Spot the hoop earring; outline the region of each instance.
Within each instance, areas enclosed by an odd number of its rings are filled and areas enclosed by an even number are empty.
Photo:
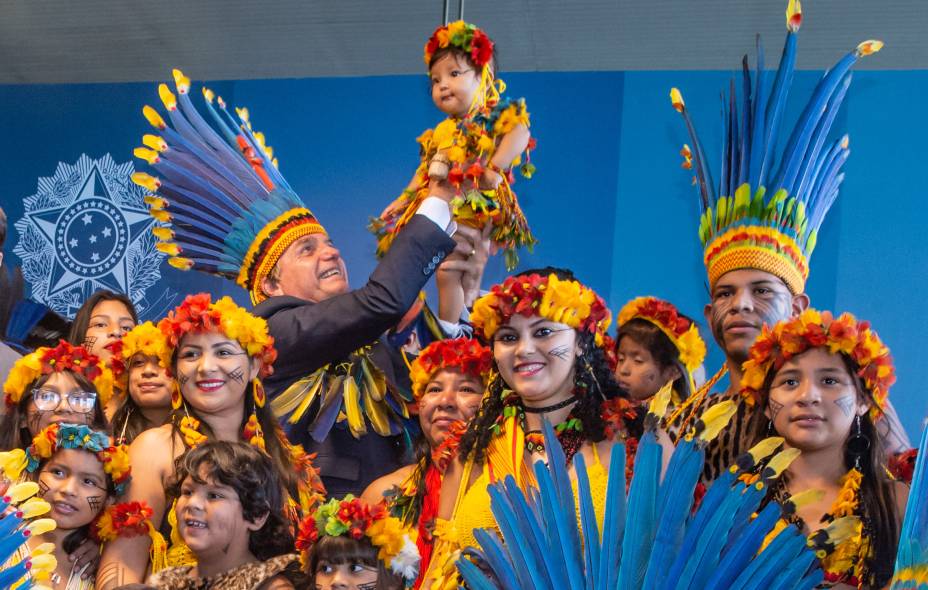
[[[768,424],[766,430],[766,436],[769,437],[774,436],[775,434],[773,423],[772,419],[768,419]]]
[[[855,419],[853,431],[847,442],[847,452],[851,454],[854,458],[854,466],[859,472],[861,469],[861,457],[870,449],[871,441],[862,431],[861,424],[861,416],[857,415]]]

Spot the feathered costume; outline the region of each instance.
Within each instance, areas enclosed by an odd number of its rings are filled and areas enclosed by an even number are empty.
[[[28,463],[27,455],[21,448],[0,454],[0,537],[0,587],[23,590],[34,588],[47,588],[41,583],[48,579],[57,566],[57,561],[53,554],[54,546],[50,543],[44,543],[32,550],[27,543],[33,535],[40,535],[55,529],[55,521],[49,518],[37,518],[50,512],[50,504],[37,497],[39,484],[29,481],[19,481]]]
[[[214,125],[207,123],[189,98],[190,81],[180,70],[173,70],[177,95],[162,83],[158,93],[167,112],[170,125],[150,106],[143,107],[144,116],[161,135],[145,135],[135,155],[149,163],[159,176],[138,172],[131,177],[138,184],[156,193],[145,197],[153,217],[161,223],[152,230],[172,265],[183,270],[193,269],[231,279],[248,291],[255,305],[268,298],[261,285],[288,247],[303,236],[327,232],[279,172],[271,148],[266,146],[263,134],[252,130],[247,109],[237,109],[235,118],[227,111],[223,99],[204,87],[204,106]],[[368,348],[361,348],[343,362],[326,366],[299,380],[272,400],[272,408],[289,432],[308,429],[315,440],[322,441],[336,422],[346,420],[352,433],[358,438],[370,428],[386,437],[404,432],[409,397],[387,383],[382,371],[371,361]]]
[[[752,75],[746,55],[743,59],[740,98],[733,78],[723,108],[725,127],[720,177],[715,185],[705,150],[699,139],[680,91],[674,87],[670,94],[672,105],[684,118],[693,146],[683,145],[684,168],[694,170],[700,196],[699,238],[704,248],[704,260],[711,290],[723,274],[738,269],[757,269],[781,278],[793,294],[802,293],[809,274],[809,259],[815,247],[820,226],[838,194],[844,176],[842,168],[850,152],[848,136],[828,141],[830,130],[851,83],[851,68],[859,58],[879,51],[883,42],[871,40],[860,43],[824,74],[795,124],[782,152],[778,150],[779,133],[794,72],[798,32],[802,18],[800,0],[789,0],[786,15],[787,36],[779,66],[772,82],[764,67],[763,49],[758,38],[756,68]],[[707,454],[706,476],[713,478],[744,450],[738,432],[743,433],[747,412],[742,408],[731,425],[734,434],[724,434]],[[681,417],[685,425],[699,412],[706,395],[726,371],[725,367],[686,403],[687,413]]]
[[[501,80],[494,79],[493,42],[477,26],[459,21],[437,28],[425,46],[425,62],[428,67],[435,51],[450,47],[467,54],[480,71],[474,73],[481,79],[473,102],[463,117],[448,117],[433,129],[429,129],[417,138],[420,149],[420,163],[415,174],[415,184],[403,192],[384,217],[373,219],[368,227],[378,239],[377,253],[380,257],[388,250],[395,236],[416,212],[420,203],[428,196],[430,164],[437,156],[448,169],[446,178],[456,189],[458,194],[452,202],[455,220],[481,229],[489,220],[493,222],[492,239],[504,249],[508,269],[514,268],[518,259],[517,248],[533,246],[535,242],[511,185],[515,181],[511,168],[518,167],[523,177],[530,179],[536,169],[529,158],[536,141],[530,139],[522,162],[520,157],[498,170],[490,163],[502,138],[517,125],[530,126],[529,116],[524,99],[501,98],[506,86]],[[497,171],[503,179],[498,187],[490,190],[465,189],[461,186],[467,181],[476,182],[487,168]]]
[[[928,590],[928,468],[926,456],[928,452],[928,427],[923,432],[920,444],[903,524],[902,525],[895,566],[895,573],[890,586],[890,590]]]
[[[20,268],[16,267],[8,274],[6,265],[0,268],[0,336],[5,344],[22,354],[27,354],[40,347],[54,347],[61,339],[66,338],[70,329],[70,322],[43,304],[25,298],[24,279]]]
[[[767,438],[741,457],[712,485],[697,511],[692,514],[693,492],[701,473],[704,448],[735,411],[731,401],[715,406],[679,443],[661,482],[661,450],[654,433],[670,395],[667,389],[652,402],[645,435],[640,440],[630,492],[626,499],[624,447],[615,445],[611,459],[605,517],[601,528],[596,521],[587,472],[582,455],[574,459],[581,492],[579,502],[580,524],[575,517],[575,503],[563,457],[551,426],[545,425],[546,442],[551,454],[547,467],[540,461],[533,467],[540,491],[526,494],[509,478],[490,487],[493,511],[503,539],[485,531],[476,531],[482,550],[468,548],[457,564],[468,586],[474,590],[565,589],[675,589],[684,590],[811,589],[823,578],[816,566],[816,551],[828,551],[855,519],[843,519],[807,538],[793,530],[761,550],[763,538],[783,512],[794,511],[799,498],[784,506],[772,503],[759,510],[766,489],[798,453],[786,450],[775,454],[783,439]],[[750,475],[760,461],[774,455],[760,475]],[[482,571],[474,562],[487,566]]]

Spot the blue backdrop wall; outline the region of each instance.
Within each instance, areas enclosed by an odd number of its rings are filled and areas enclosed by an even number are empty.
[[[511,95],[527,97],[539,149],[532,155],[539,171],[532,181],[520,181],[515,188],[540,243],[533,253],[523,253],[520,268],[550,264],[571,267],[616,309],[633,296],[651,294],[673,300],[685,313],[701,319],[707,293],[696,229],[697,194],[687,171],[680,169],[679,147],[686,139],[684,126],[667,98],[670,86],[679,86],[708,146],[717,146],[720,139],[719,92],[728,82],[731,72],[659,72],[529,73],[504,75]],[[820,235],[807,288],[815,307],[852,312],[872,321],[895,355],[899,380],[892,394],[907,429],[913,437],[920,429],[928,405],[920,383],[928,374],[921,348],[928,326],[922,303],[928,288],[928,254],[921,240],[926,231],[920,182],[927,128],[919,99],[928,89],[928,71],[864,72],[858,72],[834,129],[850,133],[852,150],[841,195]],[[209,85],[233,105],[248,105],[255,127],[265,132],[279,159],[282,172],[327,227],[348,262],[352,286],[360,286],[374,266],[372,238],[364,229],[368,216],[379,211],[407,182],[418,158],[414,137],[441,118],[429,99],[426,77],[387,77],[216,82]],[[140,114],[142,104],[158,104],[156,84],[0,86],[0,201],[11,222],[4,258],[17,265],[28,211],[37,209],[23,199],[51,190],[76,190],[79,174],[69,167],[51,184],[38,185],[40,177],[54,177],[60,164],[74,165],[84,153],[96,162],[109,153],[117,165],[132,161],[132,150],[150,129]],[[229,282],[175,270],[162,262],[158,279],[136,293],[145,318],[159,316],[184,293],[205,290],[232,295],[244,304],[245,294]],[[789,121],[794,119],[821,73],[797,72]],[[488,285],[506,276],[502,260],[492,260],[485,278]],[[710,374],[720,365],[721,355],[712,349],[706,365]]]

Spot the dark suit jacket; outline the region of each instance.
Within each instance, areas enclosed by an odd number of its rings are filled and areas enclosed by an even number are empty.
[[[273,374],[264,381],[267,391],[272,398],[297,380],[330,363],[342,360],[362,346],[374,344],[384,332],[396,324],[410,307],[441,261],[455,246],[454,241],[432,221],[423,216],[415,216],[397,237],[364,286],[359,289],[315,303],[289,296],[271,297],[257,306],[253,313],[266,319],[278,353]],[[336,425],[326,441],[320,444],[312,440],[305,431],[289,433],[293,442],[303,444],[306,451],[319,453],[314,464],[321,469],[321,476],[331,496],[351,492],[358,494],[373,480],[400,467],[401,442],[371,434],[355,440],[343,425]],[[386,365],[385,351],[376,348],[373,358],[389,377],[394,371]]]

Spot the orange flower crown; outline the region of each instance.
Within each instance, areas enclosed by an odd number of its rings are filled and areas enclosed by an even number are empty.
[[[457,369],[465,374],[479,379],[485,384],[492,365],[492,354],[490,350],[474,339],[464,338],[456,338],[436,341],[428,345],[413,362],[410,369],[410,376],[414,396],[417,400],[421,398],[429,381],[436,372],[443,369]]]
[[[237,341],[250,357],[261,359],[262,364],[259,376],[265,377],[273,372],[273,363],[276,358],[277,353],[273,346],[273,338],[268,333],[267,322],[262,318],[253,315],[226,296],[213,303],[208,292],[194,295],[188,295],[182,303],[159,322],[158,327],[166,339],[169,356],[174,354],[183,336],[190,333],[199,333],[211,331],[220,331],[231,339]]]
[[[11,370],[3,386],[6,406],[11,408],[18,404],[29,387],[42,376],[68,371],[81,375],[93,384],[102,407],[108,402],[113,392],[113,373],[100,360],[97,356],[91,353],[81,346],[74,346],[62,339],[55,348],[42,347],[33,352],[18,359]]]
[[[309,514],[300,525],[295,548],[300,551],[304,567],[306,567],[310,548],[323,536],[339,536],[346,535],[358,541],[367,538],[373,547],[378,548],[378,559],[384,563],[389,570],[403,578],[407,587],[411,586],[418,576],[420,559],[415,530],[406,526],[398,519],[389,515],[384,504],[369,505],[349,494],[342,499],[333,498]]]
[[[618,314],[617,324],[621,327],[629,321],[637,318],[650,322],[664,333],[678,350],[680,360],[689,373],[695,370],[704,362],[706,354],[706,346],[699,333],[696,323],[680,314],[675,306],[668,302],[654,297],[639,297],[627,303]]]
[[[761,399],[761,390],[770,371],[776,372],[790,359],[813,348],[827,348],[831,354],[841,353],[851,359],[858,368],[857,373],[876,404],[869,411],[874,419],[880,417],[886,406],[890,386],[895,382],[895,372],[890,352],[866,321],[858,321],[850,312],[834,318],[830,312],[807,309],[801,315],[775,324],[772,329],[764,325],[762,332],[750,349],[749,358],[743,365],[742,394],[748,402],[752,404]]]
[[[489,342],[500,326],[518,313],[526,317],[537,315],[555,322],[566,324],[572,328],[594,334],[596,344],[601,347],[611,320],[611,314],[603,299],[592,290],[575,280],[562,280],[552,273],[545,277],[538,274],[520,275],[507,278],[502,284],[494,285],[489,293],[479,298],[474,304],[470,320],[476,332]]]
[[[136,354],[157,357],[159,365],[170,373],[171,356],[165,336],[158,327],[149,321],[136,326],[119,340],[113,342],[107,346],[113,353],[110,360],[110,364],[115,378],[124,391],[127,387],[128,377],[128,364]]]
[[[477,67],[481,68],[490,63],[493,55],[494,45],[493,41],[479,28],[462,20],[459,20],[437,28],[426,44],[424,50],[424,62],[428,67],[435,52],[441,49],[451,47],[459,50],[467,54]]]
[[[93,453],[102,464],[104,472],[111,478],[117,495],[122,494],[131,475],[131,469],[127,445],[112,446],[110,437],[104,432],[94,430],[85,425],[55,423],[45,428],[34,437],[31,445],[26,451],[27,464],[26,469],[30,472],[35,472],[39,467],[41,462],[50,458],[60,449],[78,449]]]

